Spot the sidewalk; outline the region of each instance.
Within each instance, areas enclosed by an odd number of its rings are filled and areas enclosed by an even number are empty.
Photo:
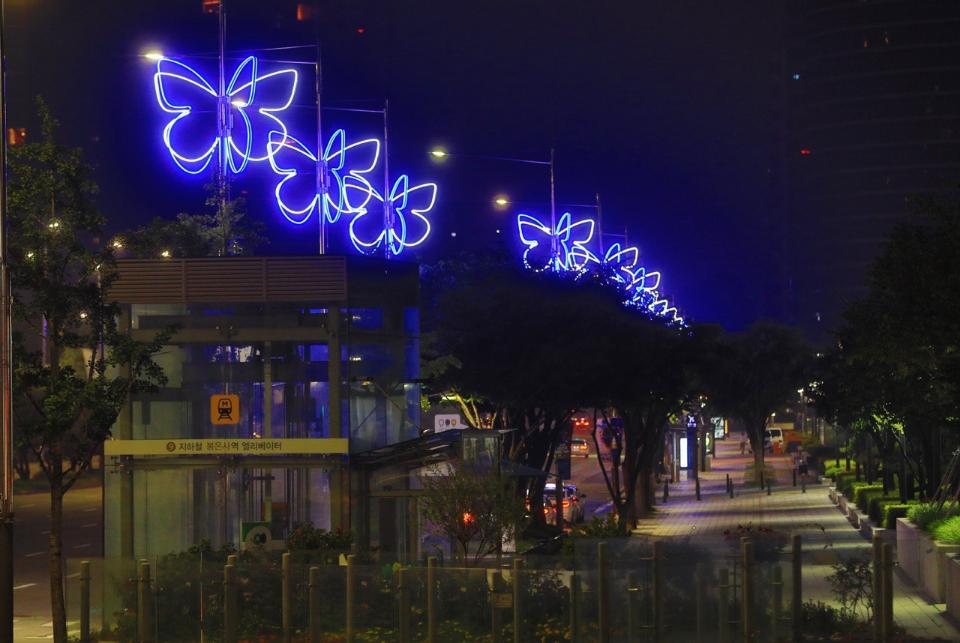
[[[792,486],[792,460],[786,456],[768,456],[767,461],[777,471],[772,495],[756,489],[746,490],[743,486],[744,469],[753,460],[751,455],[740,456],[738,439],[717,442],[717,456],[713,461],[712,471],[701,473],[701,501],[695,500],[695,482],[685,480],[671,486],[668,502],[662,505],[659,493],[656,516],[640,521],[634,533],[654,537],[674,537],[699,536],[704,540],[716,538],[726,530],[734,530],[739,526],[766,527],[781,532],[802,534],[804,553],[804,600],[833,601],[825,579],[832,571],[826,559],[858,553],[869,555],[870,545],[829,500],[826,486],[808,485],[806,494]],[[960,631],[942,616],[942,607],[928,603],[913,586],[904,583],[899,574],[895,574],[894,619],[912,636],[935,640],[960,641]],[[735,498],[731,499],[725,494],[725,481],[727,473],[734,480]]]

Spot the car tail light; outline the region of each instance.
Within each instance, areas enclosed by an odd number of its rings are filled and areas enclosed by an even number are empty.
[[[564,508],[568,508],[570,505],[570,501],[568,500],[563,500],[562,505]]]

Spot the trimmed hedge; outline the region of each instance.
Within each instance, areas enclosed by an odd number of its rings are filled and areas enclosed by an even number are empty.
[[[901,503],[898,499],[890,502],[881,502],[883,519],[881,526],[887,529],[896,529],[896,518],[906,517],[911,506],[917,504],[916,500],[905,504]]]
[[[841,459],[841,464],[837,466],[835,461],[827,461],[824,468],[824,474],[825,476],[835,480],[838,475],[848,473],[846,467],[845,460]],[[855,462],[851,459],[849,473],[855,473]]]
[[[838,474],[835,480],[837,489],[837,490],[849,499],[851,496],[851,487],[856,481],[856,477],[854,472],[844,473]]]
[[[867,512],[869,506],[869,500],[874,497],[883,497],[883,488],[882,484],[871,484],[865,483],[855,483],[852,487],[852,497],[853,501],[861,511]]]

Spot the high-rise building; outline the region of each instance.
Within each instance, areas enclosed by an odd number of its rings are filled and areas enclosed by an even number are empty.
[[[790,0],[788,16],[788,33],[784,75],[787,121],[785,149],[786,192],[789,224],[786,231],[788,270],[794,319],[814,335],[821,337],[839,322],[845,304],[865,293],[869,269],[895,224],[908,219],[915,198],[947,189],[960,179],[960,3],[955,0]]]

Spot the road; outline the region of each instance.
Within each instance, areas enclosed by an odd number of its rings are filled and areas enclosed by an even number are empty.
[[[14,572],[14,636],[16,641],[39,639],[52,639],[50,609],[48,551],[49,533],[49,493],[25,493],[15,495]],[[102,489],[99,485],[94,487],[76,488],[66,494],[64,506],[64,556],[69,559],[102,556],[102,512],[101,505]]]

